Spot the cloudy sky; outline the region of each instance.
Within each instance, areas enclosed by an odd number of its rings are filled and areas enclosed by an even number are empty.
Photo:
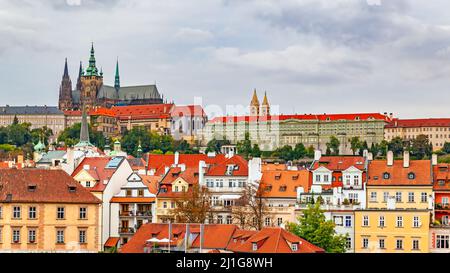
[[[247,105],[255,87],[261,95],[267,90],[271,104],[278,105],[281,113],[391,112],[400,117],[449,117],[450,87],[450,0],[189,0],[0,0],[0,105],[57,105],[58,89],[63,70],[64,58],[68,58],[71,77],[74,84],[80,60],[87,64],[91,40],[94,44],[98,66],[103,68],[106,83],[113,84],[115,60],[119,57],[122,85],[149,84],[156,83],[163,96],[180,104],[194,103],[194,97],[202,97],[204,105]]]

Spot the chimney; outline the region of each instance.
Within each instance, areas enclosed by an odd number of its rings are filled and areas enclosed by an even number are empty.
[[[164,174],[167,174],[169,171],[170,167],[166,166],[165,169]]]
[[[409,168],[410,166],[410,156],[409,151],[404,151],[403,158],[403,167],[405,168]]]
[[[364,149],[363,152],[363,157],[367,158],[368,154],[368,150],[366,149]]]
[[[387,166],[393,166],[394,157],[393,152],[394,151],[388,151],[387,156]]]
[[[314,155],[314,159],[315,161],[319,161],[321,157],[321,151],[319,150],[315,150]]]
[[[369,161],[373,161],[373,154],[369,152],[367,155],[367,160]]]
[[[438,163],[438,158],[437,154],[432,154],[432,166],[436,166]]]
[[[186,165],[184,164],[179,164],[179,166],[182,172],[184,172],[186,169]]]
[[[198,169],[199,173],[199,185],[203,186],[205,184],[204,179],[204,168],[206,165],[207,164],[203,161],[199,161],[199,168],[198,166],[199,170]]]
[[[179,152],[177,152],[179,151],[175,152],[174,157],[174,164],[177,165],[179,164]]]

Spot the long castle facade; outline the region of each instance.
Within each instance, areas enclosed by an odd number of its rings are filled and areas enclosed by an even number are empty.
[[[117,61],[116,66],[114,86],[110,86],[103,83],[103,72],[97,68],[96,63],[94,47],[92,43],[88,67],[84,70],[81,61],[75,90],[72,87],[72,82],[68,72],[67,57],[65,61],[64,71],[59,92],[59,109],[63,111],[68,110],[80,110],[83,104],[88,110],[98,106],[110,108],[115,105],[132,105],[159,104],[163,103],[163,99],[155,85],[125,86],[120,86],[119,65]]]

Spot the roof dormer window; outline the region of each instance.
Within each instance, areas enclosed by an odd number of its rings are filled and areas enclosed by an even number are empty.
[[[291,247],[292,251],[298,251],[298,243],[292,243]]]
[[[415,179],[415,173],[411,172],[408,174],[408,179],[413,180]]]
[[[383,174],[383,179],[388,180],[386,179],[390,179],[390,173],[386,172],[384,173]]]
[[[35,192],[35,191],[37,187],[36,185],[28,185],[28,191],[31,192]]]
[[[256,242],[252,243],[252,249],[253,251],[257,251],[258,250],[258,246]]]

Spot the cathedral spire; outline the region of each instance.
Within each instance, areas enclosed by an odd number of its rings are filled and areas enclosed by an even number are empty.
[[[79,143],[75,145],[75,147],[82,148],[88,147],[92,147],[93,146],[90,142],[89,137],[89,131],[87,117],[86,107],[83,104],[82,109],[82,119],[80,133],[80,138]]]
[[[77,81],[76,90],[81,90],[82,85],[81,78],[81,77],[83,74],[82,62],[80,61],[79,71]]]
[[[118,58],[116,64],[115,78],[115,82],[114,86],[117,92],[118,90],[119,92],[120,86],[120,80],[119,71],[119,67]]]
[[[254,91],[252,99],[250,105],[250,112],[251,116],[258,116],[260,112],[260,105],[256,90],[255,88]]]
[[[65,62],[64,71],[63,78],[69,77],[68,69],[67,58],[65,58]]]
[[[89,64],[89,65],[87,69],[86,70],[86,75],[89,76],[98,76],[98,70],[96,66],[95,52],[94,47],[92,42],[90,53]]]
[[[262,105],[268,106],[269,105],[267,97],[267,92],[265,92],[265,93]]]

